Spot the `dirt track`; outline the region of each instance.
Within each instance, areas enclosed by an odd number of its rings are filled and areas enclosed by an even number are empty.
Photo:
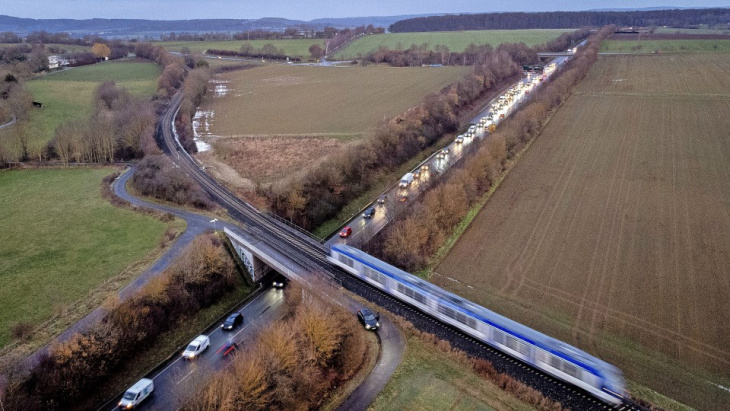
[[[716,386],[730,387],[730,325],[730,189],[730,54],[685,56],[634,56],[602,58],[520,161],[445,260],[436,269],[432,281],[546,333],[565,340],[620,366],[629,378],[701,409],[730,409],[730,391]]]

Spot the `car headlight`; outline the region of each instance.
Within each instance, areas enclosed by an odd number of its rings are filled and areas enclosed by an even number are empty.
[[[371,328],[370,325],[365,325],[366,330],[367,329],[370,329]]]
[[[380,327],[380,323],[378,321],[376,324],[376,327]]]

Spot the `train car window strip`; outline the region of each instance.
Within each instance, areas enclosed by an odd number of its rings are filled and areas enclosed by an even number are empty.
[[[484,313],[474,314],[477,320],[495,328],[500,330],[509,335],[514,335],[518,338],[522,339],[530,344],[547,351],[595,375],[600,375],[600,371],[596,368],[579,360],[569,357],[570,355],[557,352],[549,345],[551,341],[560,341],[555,339],[500,315],[480,306],[471,303],[470,306],[476,307],[480,310],[491,316],[506,320],[525,328],[532,333],[536,334],[547,342],[539,343],[518,333],[509,330],[503,326],[485,317]],[[422,280],[410,280],[413,275],[374,258],[353,248],[359,254],[365,254],[362,256],[352,255],[353,253],[346,249],[352,248],[343,249],[338,246],[333,246],[333,250],[340,255],[349,255],[365,266],[370,267],[385,276],[390,277],[399,284],[403,282],[407,284]],[[437,296],[441,295],[446,296],[447,292],[432,284],[426,283],[429,286],[422,286],[426,291]],[[390,269],[396,273],[395,275],[384,270]],[[378,262],[364,261],[368,258]],[[376,265],[382,265],[386,268],[380,268]],[[401,272],[406,275],[401,277]]]

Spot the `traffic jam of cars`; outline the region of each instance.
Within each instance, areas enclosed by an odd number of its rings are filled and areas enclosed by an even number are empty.
[[[329,241],[333,243],[350,244],[358,244],[368,239],[360,237],[362,232],[368,231],[366,235],[373,236],[387,223],[389,211],[398,212],[398,209],[392,210],[393,207],[400,207],[419,196],[427,184],[433,173],[442,174],[466,153],[466,148],[477,138],[481,139],[493,132],[501,121],[505,118],[530,95],[534,88],[540,85],[556,68],[556,62],[545,66],[541,73],[528,72],[523,79],[492,100],[482,113],[474,119],[472,123],[464,133],[456,136],[453,142],[435,152],[413,170],[403,175],[395,188],[379,196],[376,201],[365,207],[361,214],[357,215],[339,230],[339,234]]]

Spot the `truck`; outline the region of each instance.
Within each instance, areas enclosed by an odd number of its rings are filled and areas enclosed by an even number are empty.
[[[407,188],[413,181],[414,177],[413,173],[408,172],[401,179],[399,185],[400,188]]]

